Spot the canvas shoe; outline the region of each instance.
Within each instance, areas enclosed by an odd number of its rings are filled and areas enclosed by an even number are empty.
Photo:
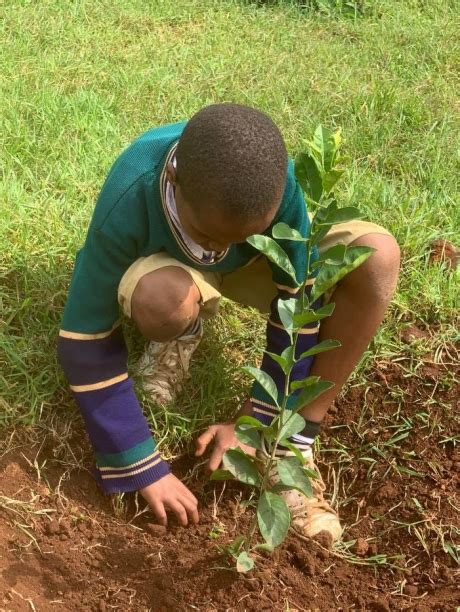
[[[171,341],[163,343],[153,341],[149,342],[142,357],[138,362],[137,371],[141,378],[144,389],[158,405],[164,406],[171,402],[180,392],[187,377],[191,358],[203,335],[203,328],[200,320],[199,329],[194,333],[181,336]]]
[[[338,541],[342,533],[342,529],[338,515],[324,497],[326,486],[314,462],[312,449],[302,452],[305,459],[305,466],[317,473],[318,479],[310,478],[313,493],[313,497],[308,497],[299,491],[295,489],[280,492],[291,513],[291,526],[294,531],[307,538],[312,538],[321,532],[326,532],[330,535],[332,542]],[[280,479],[275,464],[272,468],[269,481],[272,486],[279,483]],[[259,452],[258,456],[266,462],[267,454]],[[292,452],[288,451],[285,456],[295,456]]]

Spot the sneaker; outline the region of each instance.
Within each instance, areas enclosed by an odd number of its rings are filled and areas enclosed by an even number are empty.
[[[142,380],[144,390],[149,393],[154,401],[160,406],[164,406],[171,402],[180,392],[187,377],[191,358],[203,335],[203,329],[200,321],[199,329],[196,333],[181,336],[174,340],[163,343],[153,341],[149,342],[143,355],[138,363],[137,370]]]
[[[308,497],[295,489],[280,492],[291,513],[291,528],[303,537],[312,538],[321,532],[326,532],[330,535],[332,542],[338,541],[342,534],[342,529],[338,515],[324,497],[326,487],[318,469],[314,463],[312,449],[302,452],[305,459],[305,466],[316,473],[319,477],[310,479],[313,492],[313,497]],[[279,476],[275,464],[271,472],[269,481],[272,486],[280,482]],[[259,457],[267,459],[266,453],[259,453]],[[294,456],[290,450],[285,456]]]

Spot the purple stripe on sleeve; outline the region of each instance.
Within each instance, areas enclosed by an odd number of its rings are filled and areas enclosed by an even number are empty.
[[[127,450],[144,441],[151,436],[147,421],[144,416],[134,391],[131,378],[102,389],[94,391],[73,393],[82,413],[89,436],[96,452],[103,453],[116,453]]]
[[[75,386],[91,384],[112,378],[127,371],[127,352],[121,328],[120,326],[107,338],[92,340],[78,340],[66,338],[60,336],[58,340],[58,359],[71,385]]]

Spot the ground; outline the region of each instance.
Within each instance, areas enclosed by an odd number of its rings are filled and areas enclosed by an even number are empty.
[[[454,374],[451,360],[458,356],[453,346],[446,346],[436,365],[429,354],[415,376],[406,377],[404,361],[381,363],[374,373],[374,382],[352,388],[333,408],[322,443],[325,450],[320,453],[320,468],[332,491],[336,492],[345,529],[344,541],[334,548],[321,534],[317,541],[300,540],[293,533],[273,556],[257,555],[256,570],[246,575],[238,574],[218,548],[245,531],[253,511],[248,490],[210,482],[199,464],[187,453],[173,466],[200,499],[201,525],[187,528],[171,525],[168,530],[154,524],[151,514],[132,496],[107,498],[101,493],[90,474],[91,458],[82,429],[76,421],[50,430],[18,430],[10,437],[0,463],[2,483],[0,534],[3,549],[0,561],[0,589],[4,610],[86,610],[133,609],[158,611],[189,610],[398,610],[454,610],[458,597],[457,551],[460,455],[453,442],[458,427],[448,410],[458,402],[458,388],[445,384],[445,377]],[[408,326],[405,337],[409,343],[426,336],[426,331]]]

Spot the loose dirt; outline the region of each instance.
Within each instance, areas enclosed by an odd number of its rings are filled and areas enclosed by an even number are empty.
[[[7,450],[0,459],[1,486],[0,533],[0,610],[152,610],[156,612],[191,610],[267,611],[278,610],[414,610],[418,612],[455,609],[460,603],[455,556],[455,537],[458,527],[458,480],[460,456],[452,440],[457,433],[454,416],[459,389],[442,383],[447,367],[430,364],[430,375],[408,376],[403,368],[389,363],[380,365],[372,385],[351,388],[331,412],[323,438],[320,468],[332,492],[335,488],[341,501],[340,513],[345,529],[344,544],[331,551],[325,540],[305,542],[291,535],[272,556],[258,555],[256,569],[245,575],[236,574],[218,548],[244,531],[254,511],[247,503],[250,491],[235,484],[212,484],[190,458],[184,457],[174,468],[201,500],[201,525],[187,528],[171,525],[167,530],[154,524],[151,514],[136,506],[134,496],[110,499],[101,494],[91,475],[90,456],[82,430],[75,431],[62,446],[66,432],[41,431],[40,438],[26,444],[28,432],[18,432],[5,443]],[[401,415],[414,425],[407,436],[395,442],[391,422],[399,423]],[[365,413],[363,423],[362,408],[364,401],[372,408]]]

